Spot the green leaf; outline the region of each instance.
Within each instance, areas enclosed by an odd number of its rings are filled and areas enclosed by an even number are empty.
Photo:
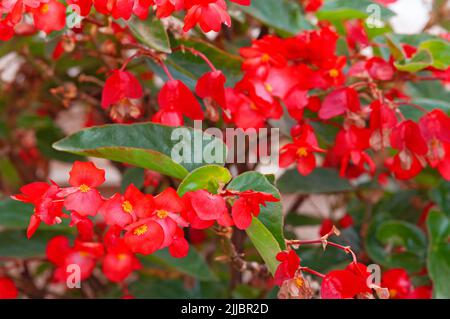
[[[33,236],[30,240],[27,239],[25,230],[17,231],[19,230],[8,230],[0,232],[0,256],[14,257],[21,258],[37,257],[44,256],[46,247],[48,241],[59,234],[52,231],[42,231],[38,230]]]
[[[276,259],[276,255],[281,251],[280,245],[279,244],[272,234],[264,225],[259,219],[253,218],[251,226],[247,228],[246,232],[255,247],[261,256],[268,268],[272,275],[275,274],[276,269],[279,263]]]
[[[155,15],[144,20],[141,20],[134,16],[130,21],[126,22],[135,38],[140,42],[144,44],[149,47],[165,53],[172,53],[169,40],[168,35],[160,19],[156,19]]]
[[[214,165],[208,165],[197,169],[191,172],[180,184],[177,191],[180,196],[183,196],[186,192],[198,190],[203,189],[208,191],[211,193],[216,194],[220,186],[224,186],[231,180],[232,176],[230,172],[225,168],[220,166]]]
[[[365,0],[360,0],[356,1],[352,0],[326,0],[324,4],[316,14],[319,20],[325,20],[334,21],[339,20],[358,19],[362,19],[366,18],[374,12],[372,11],[368,11],[371,5],[376,5],[379,10],[380,18],[387,19],[393,16],[394,14],[392,11],[384,6],[377,4],[373,1]]]
[[[424,233],[414,224],[402,221],[384,221],[386,217],[379,213],[369,228],[368,234],[366,238],[366,250],[370,257],[376,262],[388,268],[404,268],[411,272],[416,272],[421,270],[425,266],[426,246],[426,239]],[[395,247],[403,247],[404,251],[397,252]]]
[[[298,226],[304,226],[319,225],[322,223],[322,219],[318,217],[303,215],[298,214],[295,212],[293,212],[288,214],[285,220],[285,224],[289,225]]]
[[[450,113],[450,103],[446,101],[433,99],[429,98],[414,98],[409,102],[418,105],[422,107],[428,111],[431,111],[435,109],[440,109],[447,113]],[[417,121],[424,115],[423,111],[414,107],[407,103],[403,104],[402,102],[399,102],[401,112],[405,118],[410,119]]]
[[[177,178],[181,179],[188,175],[188,172],[207,164],[203,155],[208,155],[207,151],[217,150],[220,160],[220,164],[224,164],[226,157],[226,145],[221,141],[200,131],[189,128],[172,127],[151,123],[140,123],[130,125],[114,124],[95,127],[82,130],[55,143],[53,147],[58,150],[76,154],[108,159],[152,170]],[[186,150],[179,163],[171,158],[173,149],[176,154]],[[201,154],[193,154],[198,149],[204,153]]]
[[[316,168],[309,176],[301,176],[296,169],[292,169],[285,172],[279,179],[277,183],[277,186],[282,193],[330,193],[351,191],[353,188],[347,180],[340,177],[336,170],[325,168]]]
[[[446,216],[450,218],[450,182],[444,181],[439,185],[440,186],[435,188],[430,191],[430,195],[431,199],[435,202],[446,215]]]
[[[127,187],[131,184],[133,184],[138,188],[142,188],[144,185],[144,181],[145,177],[144,176],[145,172],[144,169],[137,167],[131,167],[126,169],[122,176],[121,189],[123,191],[125,191]]]
[[[131,284],[129,288],[132,295],[137,298],[154,299],[186,299],[201,298],[200,292],[197,286],[192,289],[187,288],[185,284],[181,280],[165,279],[167,278],[162,279],[153,277],[145,276],[141,276],[140,278]]]
[[[450,64],[450,45],[447,41],[443,40],[429,40],[424,42],[419,45],[419,50],[424,50],[428,51],[431,55],[433,60],[432,65],[434,67],[441,70],[444,70],[448,68]]]
[[[268,193],[277,198],[282,198],[276,187],[271,184],[263,174],[256,172],[246,172],[233,179],[227,187],[227,189],[240,191],[251,190]],[[285,246],[283,231],[283,221],[282,206],[281,202],[270,202],[266,203],[266,207],[262,206],[258,218],[263,224],[272,234],[278,242],[280,247],[284,248]]]
[[[285,35],[294,35],[301,31],[302,29],[309,28],[306,21],[302,15],[300,7],[297,3],[287,0],[260,0],[258,1],[252,1],[251,6],[239,6],[239,9],[252,16],[263,23],[274,28],[281,33]]]
[[[202,256],[191,245],[189,252],[187,256],[183,258],[175,258],[170,255],[167,249],[158,251],[150,255],[141,257],[141,259],[145,264],[152,263],[156,264],[161,266],[170,267],[180,272],[188,275],[203,281],[216,281],[217,279],[216,275],[212,271]]]
[[[399,70],[401,71],[408,72],[417,72],[426,68],[427,67],[431,66],[433,63],[433,58],[431,54],[428,50],[419,50],[412,58],[394,62],[395,67]]]
[[[427,227],[430,238],[430,243],[428,249],[428,257],[427,266],[429,274],[433,282],[433,290],[434,298],[445,299],[450,298],[450,245],[449,241],[450,237],[450,219],[442,213],[433,211],[429,215],[427,221]]]

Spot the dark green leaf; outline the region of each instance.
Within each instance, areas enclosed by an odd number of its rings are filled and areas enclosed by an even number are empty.
[[[341,178],[335,169],[317,168],[309,176],[301,176],[296,169],[292,169],[285,172],[279,179],[277,183],[277,186],[282,193],[330,193],[350,191],[353,189],[348,180]]]
[[[443,298],[447,299],[450,298],[450,241],[450,219],[441,212],[430,212],[427,221],[427,226],[430,237],[430,242],[428,250],[428,261],[427,266],[429,274],[433,282],[433,293],[435,298]]]
[[[144,44],[149,47],[165,53],[171,53],[170,42],[166,31],[160,19],[156,19],[155,15],[144,20],[141,20],[134,16],[127,24],[131,31],[138,41]]]
[[[123,192],[130,184],[134,184],[137,188],[142,188],[144,184],[144,173],[145,175],[144,169],[137,167],[132,167],[126,169],[122,176],[121,188]]]
[[[152,123],[139,123],[141,124],[123,125],[119,124],[107,125],[85,129],[61,140],[53,145],[55,149],[81,155],[104,158],[156,171],[173,177],[182,179],[191,171],[206,164],[201,153],[195,157],[193,144],[200,143],[202,152],[217,150],[221,160],[219,164],[223,164],[226,158],[226,147],[223,142],[209,135],[204,134],[200,131],[185,127],[181,133],[180,127],[176,128]],[[173,152],[179,155],[181,150],[186,151],[178,164],[171,157]],[[173,134],[175,130],[183,135]]]

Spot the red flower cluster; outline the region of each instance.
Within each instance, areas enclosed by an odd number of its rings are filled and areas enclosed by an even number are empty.
[[[198,24],[204,32],[214,31],[219,32],[222,24],[231,26],[231,19],[227,11],[227,6],[225,0],[120,0],[116,1],[104,0],[68,0],[66,5],[56,0],[9,0],[0,2],[0,40],[7,41],[16,34],[32,34],[38,30],[46,33],[61,30],[66,26],[66,6],[70,8],[83,18],[89,15],[93,6],[98,13],[111,16],[115,19],[120,19],[128,20],[133,14],[143,20],[147,18],[152,6],[156,6],[156,14],[158,18],[167,17],[177,11],[186,10],[184,31],[188,31]],[[250,5],[250,0],[230,0],[241,5]],[[23,16],[28,14],[32,16],[34,24],[29,24]]]
[[[13,299],[17,298],[18,292],[18,291],[15,284],[10,278],[6,277],[0,277],[0,299]]]
[[[105,180],[105,172],[90,162],[80,162],[76,161],[70,172],[69,187],[62,188],[53,182],[49,184],[42,182],[31,183],[21,188],[21,193],[11,198],[24,202],[33,204],[35,208],[28,227],[27,236],[31,237],[38,227],[41,221],[50,225],[62,222],[62,218],[70,218],[70,225],[77,227],[78,235],[72,247],[67,237],[59,236],[50,241],[47,248],[47,257],[57,268],[55,275],[55,281],[64,281],[67,276],[66,270],[68,265],[76,264],[80,267],[82,280],[89,277],[96,265],[101,260],[104,275],[113,282],[123,281],[135,270],[141,268],[135,253],[147,255],[161,249],[167,248],[173,257],[182,258],[188,254],[189,246],[184,236],[184,228],[189,226],[193,229],[204,229],[210,227],[217,221],[220,225],[228,227],[235,225],[240,229],[248,228],[253,217],[257,217],[260,211],[260,205],[280,200],[269,194],[249,190],[241,192],[226,190],[218,194],[212,194],[204,190],[188,192],[181,198],[173,188],[168,188],[156,196],[143,193],[131,183],[123,194],[117,193],[109,198],[104,198],[97,189]],[[230,216],[227,201],[233,208]],[[90,217],[98,217],[95,224]]]

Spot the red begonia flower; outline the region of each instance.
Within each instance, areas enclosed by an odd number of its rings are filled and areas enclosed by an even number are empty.
[[[104,202],[102,206],[99,208],[99,212],[104,216],[105,222],[109,225],[117,225],[123,228],[127,225],[137,221],[138,218],[144,218],[149,216],[149,212],[153,210],[154,206],[152,195],[145,195],[131,183],[127,188],[124,195],[116,194],[111,198]]]
[[[183,258],[187,256],[189,251],[189,245],[187,241],[184,237],[184,232],[181,228],[177,228],[171,244],[169,245],[168,250],[172,257],[179,258]]]
[[[252,40],[252,46],[240,48],[240,55],[244,58],[244,62],[242,64],[242,69],[245,71],[249,71],[260,74],[261,71],[266,73],[269,66],[280,67],[284,67],[287,63],[284,52],[284,42],[278,37],[270,35],[267,35],[260,39]]]
[[[225,86],[226,79],[221,71],[216,70],[205,73],[198,81],[195,90],[196,94],[203,99],[208,99],[208,102],[212,101],[219,105],[222,108],[226,108],[225,89],[224,84]]]
[[[263,110],[257,107],[253,101],[244,94],[240,93],[233,89],[229,88],[226,91],[227,109],[224,113],[224,117],[225,121],[235,123],[236,126],[243,129],[254,128],[263,128],[267,117]]]
[[[57,31],[61,30],[65,27],[66,21],[66,7],[62,3],[55,0],[51,0],[47,3],[43,3],[36,9],[32,9],[35,27],[40,30],[48,34],[53,31]]]
[[[276,259],[281,262],[278,266],[274,275],[274,281],[276,285],[281,286],[283,282],[294,277],[300,265],[300,259],[293,249],[288,251],[282,251],[277,254]]]
[[[260,205],[263,205],[265,207],[267,202],[277,202],[280,200],[271,194],[250,190],[246,190],[248,191],[238,192],[233,194],[239,198],[234,202],[232,209],[232,215],[233,221],[237,228],[243,230],[247,229],[250,225],[253,217],[257,217],[260,212]]]
[[[186,0],[185,3],[187,11],[184,21],[183,31],[186,32],[193,28],[197,24],[199,24],[200,28],[205,32],[213,31],[220,32],[222,23],[228,26],[231,26],[231,19],[226,10],[227,8],[226,4],[224,0]]]
[[[397,118],[394,110],[387,104],[383,104],[376,100],[370,104],[371,111],[370,116],[370,131],[371,129],[370,146],[376,150],[380,150],[389,145],[389,138],[393,128],[397,125]]]
[[[164,231],[160,224],[150,218],[148,218],[127,226],[126,228],[127,232],[124,236],[125,243],[131,251],[135,253],[139,253],[144,255],[148,255],[152,253],[161,248],[164,241]]]
[[[321,289],[320,293],[322,299],[346,299],[353,298],[357,295],[361,293],[366,293],[369,289],[365,281],[361,277],[356,275],[350,270],[346,269],[344,270],[335,270],[328,273],[322,281]]]
[[[141,264],[134,254],[130,252],[123,239],[120,239],[115,245],[109,248],[107,253],[103,260],[102,270],[104,274],[110,281],[115,282],[123,282],[133,271],[138,270],[143,266]]]
[[[328,218],[327,218],[322,221],[319,231],[319,235],[322,237],[328,234],[333,230],[334,224],[332,220]]]
[[[322,5],[324,0],[306,0],[304,7],[305,12],[313,13],[319,10]]]
[[[350,48],[355,49],[358,44],[360,48],[364,48],[369,45],[369,41],[368,36],[365,30],[363,20],[357,19],[345,21],[344,26],[345,26],[347,43]]]
[[[58,193],[58,196],[65,197],[64,206],[67,210],[76,212],[82,216],[88,216],[86,215],[96,216],[98,209],[103,202],[103,200],[100,194],[96,188],[105,182],[105,171],[96,167],[92,162],[83,162],[75,161],[70,172],[70,176],[69,183],[72,187],[67,188]]]
[[[175,11],[182,10],[184,7],[184,0],[155,0],[156,8],[157,6],[156,14],[159,19],[163,18],[168,17]]]
[[[56,236],[51,239],[47,244],[46,249],[46,255],[48,260],[54,264],[58,266],[63,266],[65,262],[65,259],[71,250],[70,242],[68,238],[64,236]]]
[[[393,299],[400,299],[404,298],[409,295],[412,289],[412,284],[409,276],[404,269],[396,268],[398,269],[393,269],[383,272],[381,286],[389,289],[390,297]]]
[[[421,286],[414,288],[406,297],[405,295],[405,299],[432,299],[432,287],[428,286]]]
[[[90,12],[93,4],[93,0],[67,0],[68,5],[71,6],[74,11],[81,16],[85,17],[85,16],[89,15]]]
[[[357,92],[352,88],[347,87],[335,90],[328,94],[323,101],[320,109],[318,114],[320,119],[324,120],[332,118],[346,113],[347,111],[355,113],[360,111],[360,104]]]
[[[57,196],[60,190],[56,184],[51,185],[43,182],[35,182],[24,186],[19,190],[23,193],[11,196],[13,199],[27,203],[30,203],[34,205],[34,214],[31,216],[29,225],[27,229],[27,237],[30,239],[39,226],[41,221],[49,225],[52,225],[56,223],[61,223],[61,217],[68,217],[62,212],[63,203]]]
[[[346,213],[338,222],[339,226],[343,229],[353,226],[354,222],[352,216],[350,214]]]
[[[84,241],[92,241],[94,237],[94,225],[92,221],[92,220],[85,216],[82,216],[75,212],[71,212],[71,221],[70,226],[76,226],[78,233],[77,239]]]
[[[17,298],[18,292],[17,288],[15,284],[10,278],[6,277],[0,277],[0,299],[13,299]]]
[[[4,20],[0,21],[0,39],[1,41],[5,41],[9,40],[13,37],[15,33],[14,30],[14,26],[10,24],[8,20]]]
[[[388,62],[379,57],[371,57],[366,63],[365,67],[370,76],[375,80],[386,81],[390,80],[393,78],[395,71],[393,66]]]
[[[313,129],[310,125],[305,124],[300,128],[300,132],[296,133],[298,134],[294,139],[294,143],[287,144],[280,150],[279,167],[287,167],[296,161],[298,172],[302,175],[308,175],[315,169],[316,165],[315,152],[326,152],[319,147]]]
[[[141,86],[139,82],[134,75],[129,72],[120,70],[114,70],[111,76],[106,80],[105,85],[103,89],[102,96],[102,100],[101,104],[103,108],[107,108],[111,105],[116,104],[124,100],[135,99],[140,99],[143,95],[143,91]]]
[[[203,120],[204,116],[202,109],[198,101],[193,94],[185,84],[178,80],[169,80],[161,89],[158,96],[158,103],[161,111],[170,113],[173,112],[179,118],[182,114],[193,120]],[[163,120],[166,118],[161,116],[161,123],[165,124]],[[169,117],[173,119],[173,116]]]

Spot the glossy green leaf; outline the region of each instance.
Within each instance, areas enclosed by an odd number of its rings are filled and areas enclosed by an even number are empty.
[[[291,35],[296,34],[306,27],[310,27],[306,24],[306,19],[302,16],[300,6],[295,2],[287,0],[265,0],[261,1],[252,1],[251,6],[239,6],[239,9],[252,16],[265,24],[274,28],[281,33],[287,35]]]
[[[104,158],[133,165],[139,167],[150,169],[173,177],[182,179],[191,171],[206,164],[205,157],[216,150],[221,160],[219,164],[223,164],[226,158],[226,147],[223,142],[209,135],[204,134],[200,131],[189,128],[177,128],[151,123],[139,123],[141,124],[123,125],[119,124],[107,125],[85,129],[80,131],[57,142],[53,145],[55,149],[81,155]],[[176,154],[184,155],[179,159],[179,163],[172,159],[172,151]],[[198,150],[198,144],[203,154],[194,154],[194,150]]]
[[[281,251],[280,245],[279,244],[273,235],[264,225],[259,219],[253,217],[252,223],[246,232],[255,247],[264,261],[272,275],[274,274],[279,263],[276,259],[276,255]]]
[[[137,167],[131,167],[126,169],[122,175],[121,190],[125,191],[127,187],[131,184],[139,188],[143,187],[144,183],[145,175],[144,177],[145,172],[144,169]]]
[[[428,249],[428,257],[427,266],[429,274],[433,282],[433,292],[434,298],[439,298],[446,299],[450,298],[450,241],[450,219],[442,213],[433,211],[429,215],[427,221],[427,226],[430,237],[430,243]]]
[[[431,66],[433,63],[433,58],[429,51],[427,50],[419,50],[412,58],[401,61],[394,62],[395,67],[399,70],[401,71],[410,72],[417,72],[426,68],[427,67]]]
[[[442,39],[440,40],[429,40],[421,43],[418,50],[424,50],[428,51],[431,55],[433,60],[432,66],[438,69],[444,70],[448,68],[450,64],[450,43]]]
[[[170,46],[168,35],[160,19],[156,19],[155,15],[144,20],[141,20],[134,16],[127,24],[131,31],[138,41],[149,47],[165,53],[172,53]]]
[[[180,272],[188,275],[203,281],[213,281],[218,280],[216,276],[212,271],[202,256],[197,252],[195,248],[191,246],[189,252],[187,256],[183,258],[175,258],[170,255],[167,249],[158,251],[150,255],[141,257],[141,260],[146,264],[151,263],[166,267],[172,268]]]
[[[301,176],[296,169],[291,169],[287,171],[278,179],[277,184],[278,189],[283,193],[330,193],[351,191],[353,189],[348,180],[341,178],[336,170],[325,168],[316,168],[309,176]]]
[[[227,189],[242,191],[251,190],[263,192],[271,194],[277,198],[282,198],[276,187],[271,184],[263,174],[256,172],[246,172],[233,179],[227,187]],[[283,221],[282,206],[281,202],[267,202],[266,207],[262,206],[258,218],[263,224],[272,234],[278,242],[278,243],[283,249],[285,246],[283,231]]]
[[[202,189],[207,190],[211,193],[216,194],[220,186],[224,186],[231,180],[232,176],[230,172],[225,168],[220,166],[214,165],[208,165],[197,169],[191,172],[180,184],[177,191],[180,196],[183,196],[186,192],[198,190]]]

